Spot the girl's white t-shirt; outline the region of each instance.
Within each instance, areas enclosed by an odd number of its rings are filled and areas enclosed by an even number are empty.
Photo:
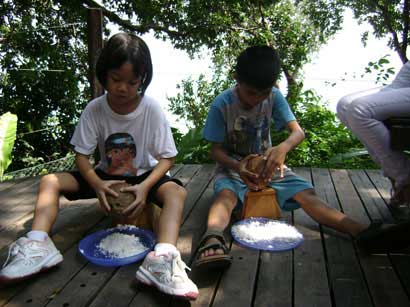
[[[131,113],[124,115],[117,114],[109,107],[106,94],[91,101],[84,110],[76,127],[70,143],[74,146],[74,150],[80,154],[89,155],[93,154],[98,145],[101,160],[96,167],[109,174],[127,176],[138,176],[154,168],[160,158],[167,158],[176,157],[177,151],[169,124],[158,102],[152,98],[144,95],[138,107]]]

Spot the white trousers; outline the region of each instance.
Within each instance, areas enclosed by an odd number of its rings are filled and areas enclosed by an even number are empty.
[[[410,60],[401,69],[392,83],[385,87],[372,89],[355,93],[342,97],[337,105],[337,116],[353,133],[364,145],[375,162],[379,164],[385,176],[389,177],[395,181],[395,188],[399,188],[405,184],[410,182],[410,160],[403,152],[392,150],[390,146],[390,132],[382,122],[391,117],[410,117]]]

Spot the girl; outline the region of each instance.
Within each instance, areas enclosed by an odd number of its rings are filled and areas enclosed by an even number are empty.
[[[110,38],[103,49],[97,62],[96,69],[98,79],[105,89],[106,94],[91,101],[86,107],[81,116],[70,143],[75,147],[77,171],[46,175],[41,178],[32,229],[26,236],[19,239],[10,247],[10,256],[0,273],[0,280],[12,281],[26,278],[61,262],[63,258],[48,236],[58,214],[60,193],[71,200],[97,197],[103,210],[109,213],[110,209],[105,194],[119,195],[109,187],[113,184],[124,181],[133,185],[123,190],[134,192],[136,200],[122,212],[134,218],[148,202],[153,202],[163,208],[159,221],[158,242],[153,252],[149,253],[136,273],[136,278],[147,284],[154,285],[163,292],[195,300],[199,293],[196,285],[189,279],[185,271],[186,266],[175,246],[177,241],[186,192],[179,181],[166,175],[174,162],[177,152],[169,125],[159,103],[144,94],[152,78],[152,65],[149,49],[142,39],[131,34],[119,33]],[[117,169],[107,149],[108,140],[115,140],[116,147],[121,148],[133,147],[132,164],[120,163]],[[94,169],[89,161],[89,156],[93,154],[97,146],[102,159]]]

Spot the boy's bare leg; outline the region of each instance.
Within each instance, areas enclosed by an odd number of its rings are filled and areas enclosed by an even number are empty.
[[[298,193],[293,197],[300,205],[303,210],[312,218],[317,222],[341,232],[352,235],[354,238],[362,231],[366,229],[370,225],[364,225],[357,222],[353,220],[343,213],[329,206],[322,200],[318,197],[313,189],[307,189],[309,190],[304,190]]]
[[[59,209],[59,199],[61,192],[76,192],[79,188],[78,183],[71,174],[67,173],[48,174],[41,178],[38,192],[32,229],[42,231],[49,233],[56,220]]]
[[[237,197],[232,191],[228,190],[222,190],[216,197],[211,206],[209,212],[208,216],[207,229],[212,230],[224,231],[228,225],[231,217],[232,212],[236,205],[237,201]],[[200,258],[210,256],[217,254],[222,254],[225,252],[221,249],[210,249],[205,251],[201,254]],[[205,244],[212,243],[218,243],[218,240],[214,238],[210,238]]]
[[[177,241],[180,227],[184,204],[187,194],[186,189],[173,182],[168,182],[162,185],[161,185],[157,192],[157,198],[163,203],[163,207],[159,218],[158,233],[158,243],[168,243],[176,246]]]

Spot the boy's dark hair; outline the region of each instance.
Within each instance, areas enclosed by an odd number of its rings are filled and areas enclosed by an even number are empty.
[[[153,72],[150,52],[145,42],[139,37],[135,35],[126,33],[119,33],[114,35],[107,41],[98,58],[96,65],[96,74],[99,81],[105,89],[107,85],[107,75],[109,70],[120,68],[125,62],[129,62],[132,64],[135,75],[141,78],[141,88],[140,86],[141,95],[143,95],[151,81]]]
[[[279,76],[280,68],[280,60],[277,51],[271,47],[267,46],[252,46],[244,50],[238,57],[235,69],[237,82],[241,82],[258,89],[262,90],[274,86]]]

